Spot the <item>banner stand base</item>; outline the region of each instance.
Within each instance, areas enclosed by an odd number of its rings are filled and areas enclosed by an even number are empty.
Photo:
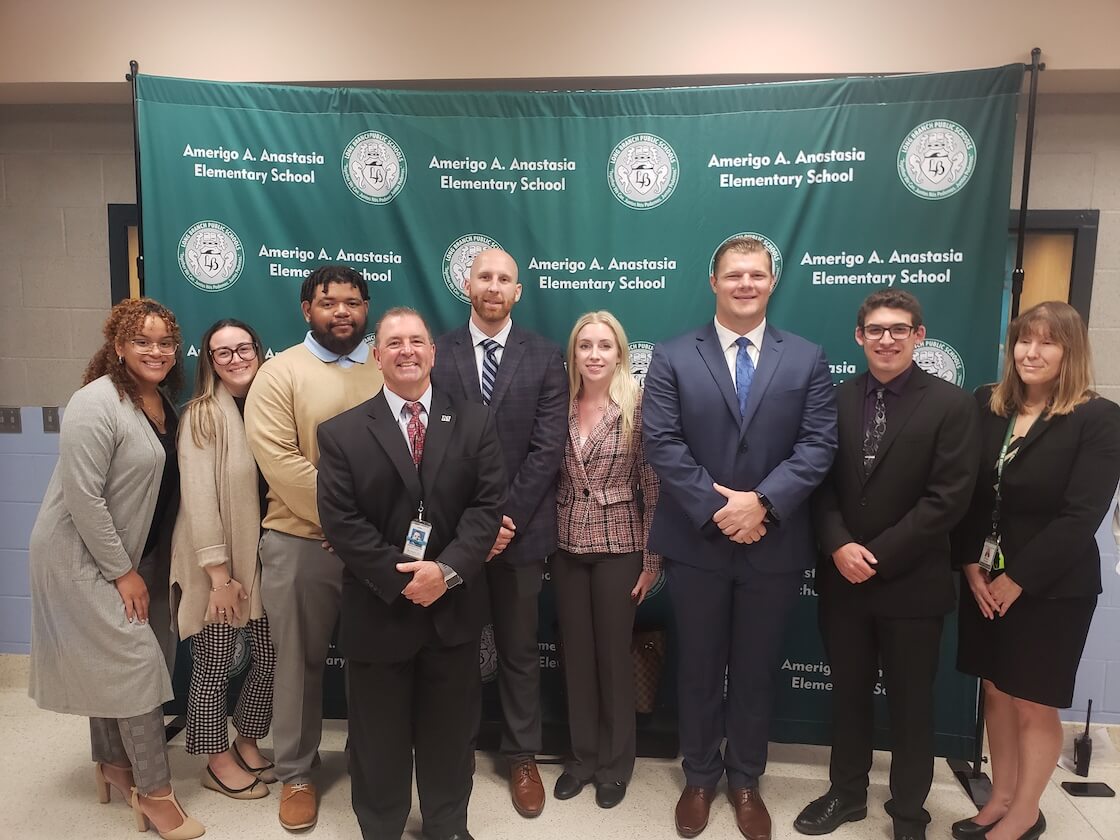
[[[949,758],[947,762],[958,781],[978,809],[983,808],[990,798],[992,788],[991,781],[986,773],[976,771],[968,761],[961,759],[955,759]]]

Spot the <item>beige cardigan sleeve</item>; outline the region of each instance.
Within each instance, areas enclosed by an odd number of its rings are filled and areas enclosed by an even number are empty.
[[[114,387],[108,396],[104,388],[92,387],[93,383],[75,393],[64,412],[60,430],[58,467],[64,503],[77,531],[105,579],[113,581],[132,570],[133,565],[121,541],[104,495],[106,482],[118,438],[119,400]]]
[[[308,522],[319,523],[316,499],[317,469],[300,450],[297,423],[294,411],[294,387],[289,371],[272,362],[263,365],[254,380],[247,397],[245,409],[245,428],[250,447],[272,493],[278,495],[293,514]]]
[[[196,561],[200,567],[224,565],[231,569],[231,547],[227,544],[219,503],[218,453],[226,432],[224,418],[218,410],[213,411],[215,427],[214,433],[204,446],[197,446],[190,429],[191,416],[195,408],[189,406],[182,416],[178,446],[178,454],[181,488],[181,525],[188,527],[189,545],[196,547]]]

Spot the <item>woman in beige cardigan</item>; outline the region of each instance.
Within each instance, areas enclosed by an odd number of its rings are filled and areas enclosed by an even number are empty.
[[[267,796],[272,766],[259,752],[256,740],[266,735],[271,723],[275,657],[260,594],[260,566],[257,553],[265,488],[247,443],[243,421],[244,399],[260,365],[261,342],[250,326],[234,319],[223,319],[212,325],[202,338],[194,395],[184,411],[178,448],[182,499],[172,541],[171,585],[178,601],[177,617],[180,636],[191,638],[193,665],[187,708],[186,749],[190,753],[210,756],[201,780],[204,787],[237,799],[255,799]],[[250,662],[233,717],[238,736],[231,746],[227,726],[227,676],[239,643],[246,639],[240,628],[247,628]]]
[[[174,445],[176,416],[166,393],[178,388],[182,337],[173,314],[153,299],[132,299],[115,305],[102,329],[105,340],[86,368],[83,387],[74,394],[63,415],[57,464],[31,534],[30,555],[32,622],[30,694],[41,708],[89,717],[98,796],[106,804],[114,788],[131,799],[138,826],[145,829],[150,819],[165,840],[187,840],[204,834],[203,826],[183,813],[172,791],[161,705],[173,697],[161,636],[170,636],[166,597],[168,573],[163,535],[172,518],[178,483]]]

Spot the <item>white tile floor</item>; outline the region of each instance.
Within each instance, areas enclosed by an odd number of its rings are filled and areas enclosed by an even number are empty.
[[[0,784],[4,805],[0,821],[0,839],[41,840],[124,838],[137,834],[128,808],[118,800],[101,807],[95,797],[85,719],[39,711],[26,696],[26,657],[0,656]],[[560,771],[556,765],[541,767],[549,798],[542,816],[532,821],[519,817],[510,806],[505,780],[496,772],[494,757],[480,753],[470,811],[470,830],[477,840],[613,840],[677,838],[671,814],[684,779],[677,761],[640,759],[626,801],[609,813],[596,808],[591,788],[567,803],[551,800],[551,787]],[[289,837],[276,820],[277,795],[250,802],[237,802],[202,788],[197,781],[204,762],[184,752],[181,734],[172,743],[171,758],[175,787],[187,811],[208,826],[207,838],[249,840]],[[762,791],[774,821],[774,838],[797,838],[791,823],[805,803],[826,790],[827,747],[774,745]],[[1059,768],[1041,804],[1048,820],[1047,840],[1117,840],[1120,836],[1120,799],[1075,799],[1064,794],[1057,782],[1077,778]],[[323,741],[323,765],[319,774],[322,803],[319,825],[308,836],[320,840],[360,837],[349,803],[349,784],[342,750],[345,736],[343,722],[329,722]],[[951,822],[971,814],[971,804],[943,762],[939,760],[927,807],[933,815],[929,838],[947,838]],[[888,755],[878,753],[872,773],[869,819],[842,827],[833,836],[838,840],[890,840],[892,824],[881,808],[887,796]],[[704,840],[739,839],[730,806],[722,796],[714,807]],[[1105,781],[1120,791],[1120,766],[1094,766],[1091,779]],[[405,837],[418,839],[420,826],[415,805]]]

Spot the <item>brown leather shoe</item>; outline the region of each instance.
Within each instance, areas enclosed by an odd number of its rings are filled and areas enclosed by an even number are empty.
[[[279,821],[284,828],[292,831],[312,828],[317,822],[318,807],[317,792],[315,786],[310,783],[285,783],[282,788],[279,810]]]
[[[714,788],[705,788],[688,784],[683,790],[675,809],[676,829],[681,836],[688,838],[697,837],[706,827],[708,822],[711,804],[715,792]]]
[[[521,816],[529,818],[539,816],[543,810],[545,799],[545,791],[534,759],[530,758],[514,762],[510,769],[510,787],[513,804],[516,810]]]
[[[735,812],[737,825],[740,831],[747,840],[771,840],[771,819],[764,802],[757,788],[738,788],[729,791],[729,797]]]

